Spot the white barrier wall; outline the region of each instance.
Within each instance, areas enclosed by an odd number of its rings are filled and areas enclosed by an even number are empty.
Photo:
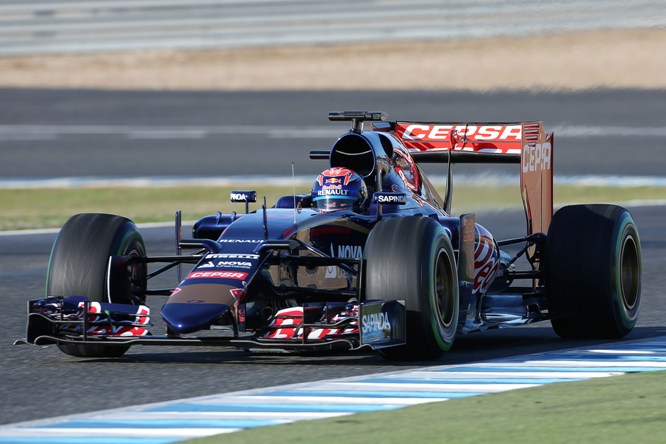
[[[460,38],[570,31],[586,29],[666,26],[666,14],[662,2],[653,0],[572,0],[561,2],[529,2],[514,0],[425,0],[417,2],[406,0],[385,1],[375,0],[73,0],[66,1],[42,0],[0,0],[0,55],[118,51],[153,49],[174,49],[340,43],[375,41]]]

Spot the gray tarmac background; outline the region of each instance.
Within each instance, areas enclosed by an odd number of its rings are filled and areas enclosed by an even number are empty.
[[[666,90],[601,90],[573,93],[547,93],[505,92],[491,93],[414,91],[232,92],[159,92],[123,91],[0,89],[0,180],[51,177],[219,176],[251,174],[289,175],[294,161],[297,175],[315,175],[324,163],[308,160],[309,149],[329,149],[335,138],[337,128],[344,133],[347,124],[327,122],[327,113],[334,110],[365,109],[386,111],[394,119],[449,121],[494,121],[544,120],[546,128],[574,126],[621,130],[611,135],[556,135],[555,154],[556,175],[620,175],[665,176],[666,155],[663,132],[666,127]],[[465,166],[460,172],[469,173],[488,171],[488,167]],[[493,167],[493,171],[511,172],[516,169]],[[187,129],[192,127],[204,127],[204,133]],[[159,131],[135,131],[151,127]],[[640,132],[646,129],[654,129],[647,135]],[[206,130],[219,127],[219,132]]]
[[[232,350],[134,347],[124,358],[111,360],[79,359],[63,355],[55,348],[13,347],[13,340],[24,336],[25,300],[42,296],[49,252],[54,235],[0,237],[0,372],[0,424],[31,419],[273,385],[402,369],[410,366],[387,363],[373,354],[305,357],[250,355]],[[47,125],[213,125],[252,124],[324,126],[328,110],[358,108],[387,110],[392,116],[429,120],[468,120],[536,118],[555,124],[571,123],[606,126],[665,127],[666,93],[658,91],[600,91],[566,95],[511,93],[492,94],[407,92],[391,94],[365,93],[134,93],[87,91],[0,90],[0,125],[42,124]],[[48,140],[0,140],[0,178],[69,176],[204,175],[255,173],[275,174],[284,156],[303,159],[308,149],[331,145],[332,139],[308,138],[270,139],[262,135],[213,137],[188,141],[138,140],[118,136],[65,135]],[[659,137],[618,137],[557,139],[556,172],[571,174],[627,174],[663,176],[663,142]],[[666,334],[663,289],[666,282],[666,237],[663,233],[666,207],[632,208],[641,235],[644,264],[643,306],[639,326],[628,339]],[[460,337],[453,351],[436,364],[452,364],[569,347],[592,342],[562,341],[555,336],[547,322],[526,327]],[[487,213],[478,217],[498,238],[519,235],[524,231],[522,215],[517,212]],[[150,254],[170,253],[172,240],[169,228],[144,231]],[[303,160],[302,173],[320,168]],[[161,304],[156,298],[151,305],[156,312]],[[585,156],[579,149],[585,144]]]

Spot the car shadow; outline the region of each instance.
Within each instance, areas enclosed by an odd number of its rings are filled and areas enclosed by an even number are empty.
[[[135,346],[122,358],[80,359],[80,363],[109,362],[143,364],[201,364],[291,366],[321,366],[325,367],[344,366],[380,367],[384,370],[439,365],[453,365],[582,347],[595,346],[612,343],[624,343],[629,341],[666,335],[666,327],[637,327],[625,338],[614,340],[605,339],[571,340],[559,338],[550,327],[528,327],[523,327],[468,334],[457,337],[453,348],[439,360],[411,362],[387,361],[377,353],[371,351],[312,353],[277,353],[273,351],[250,352],[236,349],[222,349],[211,347],[159,347],[159,352],[153,352],[154,347],[144,346]]]

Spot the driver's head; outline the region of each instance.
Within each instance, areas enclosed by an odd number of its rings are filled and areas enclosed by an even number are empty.
[[[361,208],[367,197],[367,188],[361,177],[356,173],[346,168],[336,167],[325,170],[321,173],[316,180],[313,186],[312,193],[312,199],[313,207],[317,208],[320,212],[328,212],[346,209],[357,211]]]

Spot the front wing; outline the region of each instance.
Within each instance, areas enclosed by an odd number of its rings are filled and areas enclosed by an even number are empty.
[[[289,326],[294,333],[285,337],[270,337],[270,326],[252,334],[240,335],[237,328],[227,329],[227,334],[196,336],[151,335],[150,311],[148,306],[91,302],[81,297],[36,299],[28,302],[28,321],[25,341],[16,342],[38,345],[59,344],[91,344],[115,346],[126,345],[226,346],[250,349],[276,349],[294,351],[356,350],[364,348],[378,349],[406,344],[406,313],[404,301],[368,301],[357,305],[356,317],[343,320],[313,321],[302,316]],[[346,329],[347,334],[316,335],[311,333],[324,330],[330,331]]]

